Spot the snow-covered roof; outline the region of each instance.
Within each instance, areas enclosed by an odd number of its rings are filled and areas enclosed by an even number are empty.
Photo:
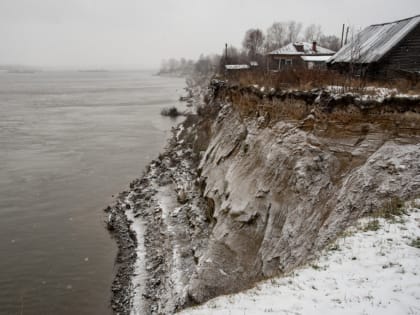
[[[306,62],[328,62],[326,61],[332,57],[328,55],[326,56],[301,56],[302,59]]]
[[[335,52],[326,48],[316,45],[316,50],[313,50],[313,45],[312,43],[304,42],[294,42],[296,43],[291,43],[281,48],[271,52],[267,55],[333,55]]]
[[[249,65],[245,64],[236,64],[234,65],[225,65],[225,68],[228,70],[240,70],[249,69],[250,67]]]
[[[250,66],[257,67],[259,65],[257,61],[251,61],[250,64]]]
[[[370,63],[379,61],[382,57],[398,44],[402,40],[420,23],[420,15],[406,19],[388,23],[371,25],[363,30],[356,36],[355,40],[346,45],[329,60],[329,63],[333,63],[348,62],[352,61],[356,63]]]

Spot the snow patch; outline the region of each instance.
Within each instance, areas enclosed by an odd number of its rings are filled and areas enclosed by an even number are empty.
[[[175,233],[177,233],[173,224],[171,224],[170,216],[175,216],[179,213],[180,209],[177,202],[177,196],[175,192],[172,188],[172,186],[164,186],[159,188],[155,198],[156,198],[158,204],[162,211],[162,218],[166,224],[169,235],[168,236],[169,238],[174,237]],[[183,278],[181,266],[182,266],[181,255],[180,253],[181,251],[179,244],[175,244],[172,249],[172,260],[174,267],[171,274],[171,281],[175,289],[175,292],[183,292],[184,289],[182,277]]]
[[[135,217],[132,209],[134,209],[134,203],[131,201],[133,196],[133,191],[125,198],[125,203],[130,205],[130,209],[126,211],[127,219],[131,222],[130,226],[131,230],[135,232],[137,241],[136,255],[137,255],[136,261],[134,267],[135,269],[134,274],[131,280],[133,288],[132,292],[134,292],[133,300],[133,304],[131,310],[130,315],[137,315],[142,314],[143,307],[142,304],[142,295],[144,291],[144,285],[147,279],[147,274],[145,268],[145,254],[146,252],[144,244],[144,231],[145,229],[141,220]]]
[[[403,216],[398,223],[391,223],[383,219],[378,219],[380,229],[376,231],[365,228],[373,219],[368,217],[358,221],[358,227],[349,228],[342,237],[324,251],[320,259],[301,269],[285,277],[278,277],[262,283],[253,289],[234,295],[223,296],[212,300],[201,306],[185,310],[179,314],[200,315],[208,314],[253,315],[272,313],[277,314],[379,314],[420,314],[420,249],[409,244],[420,237],[420,209],[412,207],[408,215]],[[420,200],[416,200],[417,208]]]

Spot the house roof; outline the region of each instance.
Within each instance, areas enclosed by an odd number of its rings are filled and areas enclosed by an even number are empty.
[[[335,52],[326,48],[322,47],[318,45],[316,47],[316,51],[313,50],[313,45],[312,43],[304,42],[294,42],[296,43],[291,43],[281,48],[271,52],[267,54],[270,55],[333,55]]]
[[[327,62],[331,57],[330,55],[322,56],[314,55],[316,56],[301,56],[302,60],[306,62]]]
[[[418,15],[413,17],[393,22],[388,23],[371,25],[360,32],[353,41],[346,45],[333,56],[329,61],[329,63],[338,63],[342,62],[346,63],[352,61],[356,63],[370,63],[379,61],[383,57],[412,31],[420,22],[420,15]]]

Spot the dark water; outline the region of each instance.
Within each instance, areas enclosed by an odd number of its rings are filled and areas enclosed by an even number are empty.
[[[111,283],[113,278],[116,246],[104,227],[102,209],[112,201],[112,195],[124,190],[130,181],[139,175],[150,160],[155,157],[164,145],[170,129],[176,122],[160,116],[161,108],[176,104],[185,80],[155,77],[146,72],[72,72],[48,72],[33,74],[12,74],[0,73],[0,314],[110,314],[109,304]]]

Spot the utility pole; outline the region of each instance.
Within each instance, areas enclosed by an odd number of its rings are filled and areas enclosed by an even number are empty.
[[[347,26],[346,36],[345,40],[345,44],[347,44],[349,31],[349,26]]]
[[[342,29],[341,45],[342,48],[343,46],[344,38],[345,24],[343,24]]]
[[[228,53],[228,45],[226,42],[225,47],[225,61],[227,65]]]

